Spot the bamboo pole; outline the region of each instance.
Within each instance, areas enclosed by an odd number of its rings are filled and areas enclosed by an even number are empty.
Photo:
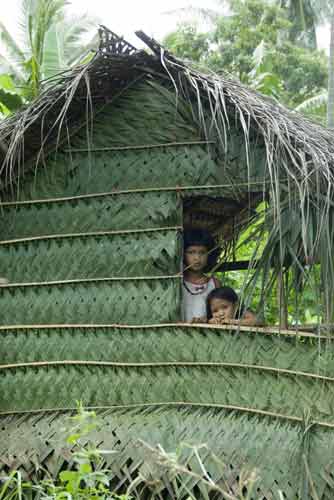
[[[287,300],[285,286],[285,282],[283,270],[281,269],[279,272],[277,280],[277,295],[279,311],[279,327],[286,330],[288,327],[288,315]]]

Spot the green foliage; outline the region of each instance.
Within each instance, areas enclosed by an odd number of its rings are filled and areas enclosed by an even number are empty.
[[[259,314],[260,318],[268,324],[279,324],[280,306],[277,286],[277,277],[283,267],[286,285],[285,291],[288,321],[290,325],[317,324],[324,315],[324,307],[325,299],[320,286],[321,280],[320,266],[311,261],[311,266],[305,266],[305,257],[300,245],[302,225],[297,215],[298,211],[296,206],[294,212],[291,207],[283,212],[282,217],[283,221],[281,230],[273,223],[271,207],[262,202],[257,209],[257,218],[240,236],[236,244],[235,259],[242,261],[258,262],[263,265],[257,269],[221,273],[217,273],[218,278],[225,284],[235,289],[241,296],[242,301],[244,294],[247,298],[247,305]],[[310,220],[305,237],[308,237],[308,244],[312,245],[314,228]]]
[[[7,476],[1,477],[0,500],[18,500],[35,498],[45,500],[130,500],[135,497],[130,493],[134,492],[137,498],[146,498],[145,489],[150,490],[150,499],[161,498],[161,492],[168,491],[168,497],[174,500],[201,498],[209,498],[209,493],[215,493],[228,500],[250,500],[260,479],[255,470],[244,467],[240,470],[240,478],[228,487],[224,482],[215,480],[218,471],[223,471],[227,468],[222,460],[212,452],[206,444],[194,445],[181,442],[174,452],[165,451],[160,444],[154,447],[138,439],[137,446],[143,449],[145,454],[145,462],[136,478],[130,470],[126,477],[127,485],[126,493],[120,495],[112,491],[112,483],[114,476],[112,469],[104,467],[105,457],[117,452],[113,450],[101,450],[94,444],[85,441],[102,423],[94,411],[86,411],[78,402],[78,413],[68,419],[70,425],[66,428],[64,440],[70,456],[70,466],[53,477],[32,481],[23,480],[21,472],[14,470]],[[212,479],[212,472],[216,471]]]
[[[174,55],[197,62],[200,62],[205,59],[209,50],[209,39],[205,33],[199,33],[196,28],[190,24],[179,25],[178,30],[167,35],[164,42],[167,47],[170,47]]]
[[[282,46],[276,51],[273,57],[273,71],[281,76],[284,85],[284,89],[281,95],[282,102],[294,108],[305,100],[318,94],[321,90],[327,86],[327,78],[328,68],[327,57],[323,52],[315,50],[307,50],[296,46],[288,42],[284,42]]]
[[[10,75],[6,74],[2,74],[0,77],[0,113],[4,115],[8,115],[12,111],[14,111],[19,108],[23,105],[24,101],[22,97],[18,92],[15,87],[14,81]]]
[[[242,82],[253,68],[253,54],[255,50],[263,40],[270,48],[275,47],[277,42],[278,34],[282,29],[286,28],[288,24],[281,10],[277,7],[273,5],[268,5],[264,0],[248,0],[244,2],[240,0],[235,0],[232,4],[233,15],[229,17],[220,17],[213,35],[213,41],[217,44],[218,48],[209,59],[209,64],[217,70],[222,69],[236,75]]]
[[[83,41],[85,37],[97,23],[96,19],[85,16],[73,18],[66,16],[66,7],[68,3],[66,0],[21,0],[22,18],[20,24],[21,37],[23,41],[19,44],[11,35],[4,25],[0,21],[0,39],[4,48],[3,52],[0,56],[0,70],[1,78],[11,82],[12,88],[3,87],[3,81],[0,82],[0,110],[3,115],[14,111],[23,104],[29,101],[38,95],[41,89],[42,80],[49,78],[69,67],[87,55],[90,49],[96,48],[97,42],[96,36],[88,43]]]
[[[189,57],[194,56],[194,60],[203,63],[216,72],[225,71],[237,77],[243,82],[261,92],[277,99],[284,104],[293,108],[307,99],[316,95],[327,86],[327,59],[324,53],[305,46],[298,46],[285,35],[292,27],[291,20],[285,9],[280,7],[278,3],[264,0],[234,0],[230,2],[232,15],[228,16],[218,16],[211,31],[205,34],[198,32],[195,27],[186,26],[180,26],[176,32],[169,35],[164,42],[170,50],[180,57]],[[194,40],[198,42],[196,48],[196,53],[191,50]]]
[[[293,285],[293,279],[291,270],[288,274],[288,283],[290,284],[287,296],[287,303],[288,321],[290,326],[303,325],[314,325],[315,330],[323,314],[323,309],[321,305],[318,291],[319,287],[319,268],[313,268],[309,276],[305,276],[303,290],[301,294]],[[249,301],[249,306],[253,311],[257,311],[259,317],[263,319],[267,325],[279,325],[280,306],[277,291],[277,287],[273,287],[263,299],[262,304],[260,304],[260,298],[263,291],[261,281],[255,281]],[[236,271],[232,273],[217,274],[219,278],[226,286],[230,286],[240,293],[242,293],[248,281],[252,279],[254,272],[250,274],[248,271]]]
[[[317,41],[316,38],[317,11],[314,7],[314,0],[276,0],[276,3],[280,5],[284,10],[291,24],[286,34],[289,41],[295,45],[297,44],[302,47],[315,50]]]

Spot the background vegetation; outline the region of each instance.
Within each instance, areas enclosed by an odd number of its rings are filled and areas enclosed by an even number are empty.
[[[297,108],[324,124],[326,120],[328,79],[328,57],[324,51],[318,50],[315,31],[318,24],[331,21],[333,16],[329,1],[315,0],[230,0],[223,2],[217,2],[217,12],[192,9],[192,19],[178,25],[177,29],[165,38],[164,43],[172,52],[180,57],[192,60],[217,72],[226,71],[252,87],[274,98],[284,105],[293,109]],[[219,4],[229,7],[229,15],[220,15]],[[200,28],[203,17],[209,26],[209,30],[203,33]]]
[[[56,74],[67,69],[90,56],[90,50],[97,47],[97,30],[98,20],[85,15],[74,17],[67,14],[66,10],[67,0],[21,0],[20,42],[14,38],[0,19],[0,113],[6,116],[34,98],[40,93],[42,81],[49,79]]]

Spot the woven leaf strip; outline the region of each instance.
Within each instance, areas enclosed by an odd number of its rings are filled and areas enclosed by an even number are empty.
[[[205,467],[216,482],[224,480],[232,488],[237,486],[237,478],[241,470],[251,470],[255,468],[259,477],[257,494],[263,498],[280,500],[278,490],[282,490],[288,499],[296,498],[303,473],[300,457],[304,431],[303,426],[281,421],[276,421],[267,417],[249,417],[237,412],[220,411],[212,409],[185,408],[179,407],[161,408],[106,410],[98,412],[99,418],[98,429],[82,441],[83,445],[90,440],[101,443],[101,448],[117,451],[105,456],[106,464],[112,468],[116,485],[126,478],[128,463],[138,464],[132,472],[132,478],[136,477],[139,471],[154,471],[157,479],[160,470],[153,467],[152,458],[144,447],[137,444],[139,439],[154,447],[159,444],[168,452],[174,452],[180,448],[180,443],[205,444],[225,464],[219,467],[204,450],[200,451]],[[53,476],[67,461],[70,453],[63,445],[64,426],[68,426],[67,417],[68,413],[56,412],[34,415],[16,415],[0,418],[0,460],[4,466],[18,467],[32,476],[39,461]],[[333,431],[326,431],[319,427],[311,429],[312,438],[308,458],[313,481],[320,498],[325,499],[322,495],[326,486],[326,479],[333,470],[332,458],[334,451]],[[191,449],[182,446],[181,460],[184,464],[189,458]],[[333,493],[333,489],[327,485],[327,494]],[[196,463],[191,459],[191,466],[196,469]],[[145,469],[140,465],[145,462]]]
[[[18,205],[4,206],[0,208],[0,229],[1,239],[7,239],[36,236],[51,234],[62,234],[77,232],[102,231],[151,228],[167,226],[175,226],[181,224],[180,213],[180,200],[175,192],[152,193],[137,193],[90,198],[77,199],[65,201]]]
[[[49,159],[47,167],[39,172],[35,179],[31,177],[30,183],[27,175],[26,183],[20,191],[20,200],[45,198],[104,192],[113,190],[154,187],[168,187],[194,185],[213,185],[219,183],[216,165],[205,147],[201,146],[184,147],[133,151],[94,151],[88,155],[85,151],[81,153],[73,153],[69,162],[69,155],[58,153],[55,160]]]
[[[23,241],[4,245],[0,245],[0,276],[6,276],[10,282],[30,282],[122,276],[150,276],[166,274],[177,274],[180,268],[179,259],[180,250],[177,230],[173,230],[113,235],[88,235],[65,238]]]
[[[78,364],[67,364],[39,366],[25,366],[2,368],[0,372],[1,411],[10,411],[74,407],[76,401],[81,399],[86,406],[102,406],[181,401],[199,403],[214,403],[251,408],[299,417],[309,412],[313,419],[333,423],[334,403],[334,379],[313,378],[299,373],[290,373],[262,370],[257,367],[245,366],[127,366],[121,367]]]
[[[269,334],[250,332],[237,332],[220,329],[177,326],[168,326],[144,328],[108,327],[68,327],[15,329],[15,327],[0,331],[0,341],[1,359],[3,364],[36,361],[51,361],[68,359],[127,362],[131,363],[187,361],[192,362],[225,362],[264,365],[285,369],[310,372],[334,378],[334,342],[325,339],[320,342],[313,337],[299,337],[291,333],[290,337],[277,334]]]
[[[1,324],[26,324],[65,323],[69,321],[73,323],[139,323],[149,323],[178,321],[180,317],[180,278],[152,279],[109,281],[89,281],[39,285],[10,287],[4,287],[0,289]]]

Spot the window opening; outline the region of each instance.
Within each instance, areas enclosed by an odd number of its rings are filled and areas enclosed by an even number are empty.
[[[264,193],[246,193],[237,199],[221,196],[183,196],[183,221],[184,235],[191,229],[208,230],[221,250],[217,264],[207,275],[216,278],[221,283],[234,289],[244,305],[257,313],[260,322],[268,326],[302,331],[306,330],[316,332],[323,331],[326,325],[321,326],[324,316],[320,308],[319,295],[313,292],[319,287],[320,263],[310,266],[301,251],[299,255],[301,289],[296,287],[295,271],[288,260],[281,265],[278,260],[271,260],[266,271],[270,279],[265,281],[263,268],[258,265],[264,255],[263,251],[269,252],[271,242],[269,234],[273,226],[272,208],[268,199],[264,199]],[[265,220],[264,230],[254,233]],[[183,270],[185,265],[183,255]],[[278,253],[276,246],[273,250]]]
[[[184,248],[183,263],[184,274],[183,279],[182,307],[183,319],[189,321],[190,317],[196,313],[195,318],[202,318],[209,314],[204,303],[212,289],[231,286],[225,275],[226,271],[225,267],[238,269],[240,265],[245,266],[244,262],[237,262],[237,241],[242,231],[247,225],[254,211],[249,202],[251,198],[248,193],[243,198],[237,200],[224,196],[200,196],[184,197],[183,204]],[[200,261],[202,257],[201,240],[204,247],[209,249],[206,266],[199,272]]]

